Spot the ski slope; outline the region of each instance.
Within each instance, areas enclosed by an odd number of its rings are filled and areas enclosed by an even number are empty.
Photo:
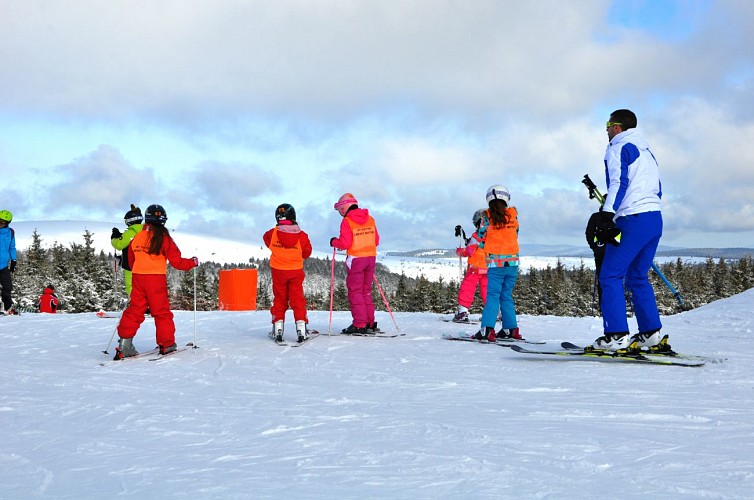
[[[441,336],[475,329],[441,321],[433,314],[402,313],[395,316],[403,336],[392,339],[328,336],[329,312],[311,312],[311,325],[326,334],[297,349],[278,347],[268,339],[269,312],[176,312],[178,343],[196,342],[199,347],[154,362],[144,358],[111,363],[104,353],[118,319],[100,319],[93,314],[0,316],[0,499],[52,498],[331,499],[668,498],[751,498],[754,487],[754,350],[753,290],[688,312],[662,319],[676,351],[726,358],[725,362],[693,368],[607,363],[592,360],[524,355],[505,347],[443,340]],[[599,318],[520,317],[521,332],[533,341],[588,343],[600,333]],[[154,324],[148,318],[134,341],[140,351],[154,347]],[[348,312],[334,312],[333,327],[336,332],[350,323]],[[385,331],[396,330],[389,315],[383,312],[377,319]],[[291,324],[286,339],[294,340]]]

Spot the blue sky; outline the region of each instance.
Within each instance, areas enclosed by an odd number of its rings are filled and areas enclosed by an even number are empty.
[[[520,213],[522,243],[582,243],[585,222],[596,207],[579,182],[586,172],[603,188],[602,160],[607,139],[603,125],[612,109],[632,108],[660,163],[664,192],[665,246],[754,246],[754,29],[754,2],[730,1],[416,1],[153,1],[58,2],[4,0],[0,6],[0,152],[0,202],[18,221],[79,219],[121,222],[129,204],[161,203],[168,211],[170,228],[254,242],[274,223],[274,207],[291,202],[316,248],[325,251],[341,220],[331,206],[343,192],[352,192],[377,219],[385,251],[453,246],[455,224],[471,229],[471,214],[482,206],[489,185],[506,184]]]

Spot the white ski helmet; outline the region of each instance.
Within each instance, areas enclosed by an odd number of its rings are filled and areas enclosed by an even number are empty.
[[[494,185],[487,189],[486,200],[488,203],[494,199],[500,199],[505,201],[506,205],[510,205],[510,194],[507,187],[500,185]]]

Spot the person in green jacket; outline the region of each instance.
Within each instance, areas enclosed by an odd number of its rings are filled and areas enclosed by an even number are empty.
[[[111,238],[111,244],[117,250],[122,251],[121,258],[121,264],[124,274],[124,282],[126,294],[130,297],[132,286],[132,275],[127,256],[128,252],[127,249],[133,239],[142,229],[143,216],[141,210],[132,203],[131,208],[125,215],[124,220],[127,226],[126,231],[122,233],[117,228],[113,227]]]

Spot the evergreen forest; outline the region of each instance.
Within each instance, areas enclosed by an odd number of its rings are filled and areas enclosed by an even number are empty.
[[[73,313],[120,310],[125,307],[127,300],[124,290],[118,254],[95,251],[89,231],[83,233],[83,243],[72,243],[67,248],[57,243],[48,248],[43,246],[41,237],[35,230],[30,248],[18,251],[18,264],[14,279],[13,301],[22,312],[36,312],[38,299],[44,287],[52,284],[60,301],[59,312]],[[738,259],[713,259],[708,257],[704,263],[688,263],[680,259],[658,267],[680,295],[681,300],[674,296],[655,272],[650,271],[650,279],[654,285],[661,314],[666,315],[693,308],[742,292],[754,286],[754,261],[751,255]],[[600,314],[596,301],[594,272],[583,263],[575,268],[567,268],[559,262],[554,267],[521,269],[514,293],[517,314],[568,316],[590,316]],[[449,314],[455,312],[459,283],[455,281],[431,281],[423,277],[411,278],[390,272],[385,266],[378,264],[373,295],[375,306],[382,311],[423,312]],[[271,304],[271,279],[268,259],[251,259],[245,263],[223,265],[204,261],[194,270],[186,272],[177,271],[168,266],[168,283],[172,308],[176,310],[193,310],[195,300],[197,310],[216,310],[218,306],[218,276],[220,270],[235,268],[256,268],[258,272],[257,309],[268,309]],[[331,276],[334,272],[333,310],[349,310],[345,282],[347,270],[344,262],[336,262],[333,270],[331,259],[309,258],[305,264],[305,292],[310,310],[330,310]],[[482,303],[478,292],[471,313],[481,313]]]

